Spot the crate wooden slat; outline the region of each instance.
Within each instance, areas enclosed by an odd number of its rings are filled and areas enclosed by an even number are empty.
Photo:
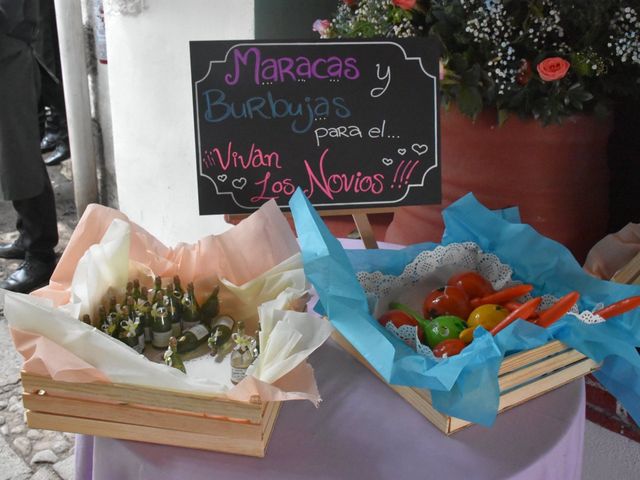
[[[261,402],[257,396],[250,402],[238,402],[222,396],[191,394],[138,386],[100,383],[76,383],[55,381],[50,378],[21,372],[24,390],[23,398],[28,425],[32,428],[37,428],[86,434],[245,455],[263,457],[280,408],[280,402]]]
[[[639,253],[634,257],[623,267],[614,274],[611,280],[615,282],[627,284],[640,284],[640,253]]]
[[[499,370],[500,401],[498,411],[502,412],[514,407],[594,371],[598,366],[595,362],[582,354],[558,341],[553,341],[539,347],[505,357]],[[429,390],[402,386],[388,385],[439,429],[448,435],[468,426],[471,422],[443,414],[433,407]],[[347,351],[377,376],[384,381],[371,365],[366,360],[339,332],[334,331],[333,338]]]
[[[47,377],[34,375],[23,372],[22,377],[24,391],[35,392],[42,389],[53,395],[79,397],[100,400],[110,400],[118,402],[131,403],[205,413],[225,417],[249,419],[253,423],[260,423],[263,405],[258,399],[253,403],[237,402],[222,396],[215,397],[203,394],[191,394],[179,392],[162,391],[165,395],[159,395],[159,390],[155,388],[139,386],[108,383],[85,383],[59,382]],[[213,397],[216,402],[211,402]]]

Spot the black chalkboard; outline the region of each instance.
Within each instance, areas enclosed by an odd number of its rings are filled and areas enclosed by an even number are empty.
[[[271,198],[285,208],[296,187],[300,186],[318,209],[392,208],[402,205],[439,203],[441,198],[438,114],[438,49],[432,40],[421,38],[391,40],[275,42],[259,41],[190,41],[199,203],[200,214],[249,213]]]

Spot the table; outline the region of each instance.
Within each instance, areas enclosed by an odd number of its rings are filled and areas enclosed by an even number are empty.
[[[310,402],[294,401],[284,403],[269,444],[266,457],[262,459],[81,435],[76,437],[76,480],[149,479],[157,480],[242,479],[412,479],[512,479],[579,480],[581,476],[585,421],[585,395],[584,380],[580,379],[500,415],[491,429],[475,425],[448,437],[438,430],[392,390],[334,342],[330,340],[309,358],[324,400],[317,410]],[[360,240],[340,239],[345,248],[363,248]],[[398,245],[381,243],[381,248],[402,248]]]
[[[580,479],[581,473],[585,410],[584,381],[579,380],[499,415],[495,425],[490,429],[474,425],[449,437],[441,433],[400,397],[333,342],[329,341],[310,357],[310,362],[315,370],[319,388],[324,400],[317,410],[310,402],[294,401],[284,403],[264,459],[79,435],[76,440],[76,480],[148,479],[267,479],[455,479],[462,478],[485,479]]]

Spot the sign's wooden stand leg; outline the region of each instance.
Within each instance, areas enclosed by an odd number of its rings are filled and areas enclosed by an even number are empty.
[[[353,213],[353,218],[361,238],[364,244],[365,248],[370,249],[377,249],[378,247],[372,227],[366,213]]]

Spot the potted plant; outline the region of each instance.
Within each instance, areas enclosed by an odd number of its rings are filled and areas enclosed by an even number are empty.
[[[442,230],[440,210],[468,191],[473,191],[484,204],[497,208],[518,204],[524,221],[531,224],[542,233],[567,245],[580,261],[605,231],[608,213],[608,173],[606,161],[606,145],[611,124],[608,115],[616,101],[640,95],[640,7],[630,0],[409,0],[343,0],[332,19],[316,21],[313,28],[326,38],[393,37],[435,35],[442,44],[440,83],[442,107],[441,134],[443,204],[435,207],[407,207],[398,211],[387,233],[387,240],[405,243],[439,239]]]

